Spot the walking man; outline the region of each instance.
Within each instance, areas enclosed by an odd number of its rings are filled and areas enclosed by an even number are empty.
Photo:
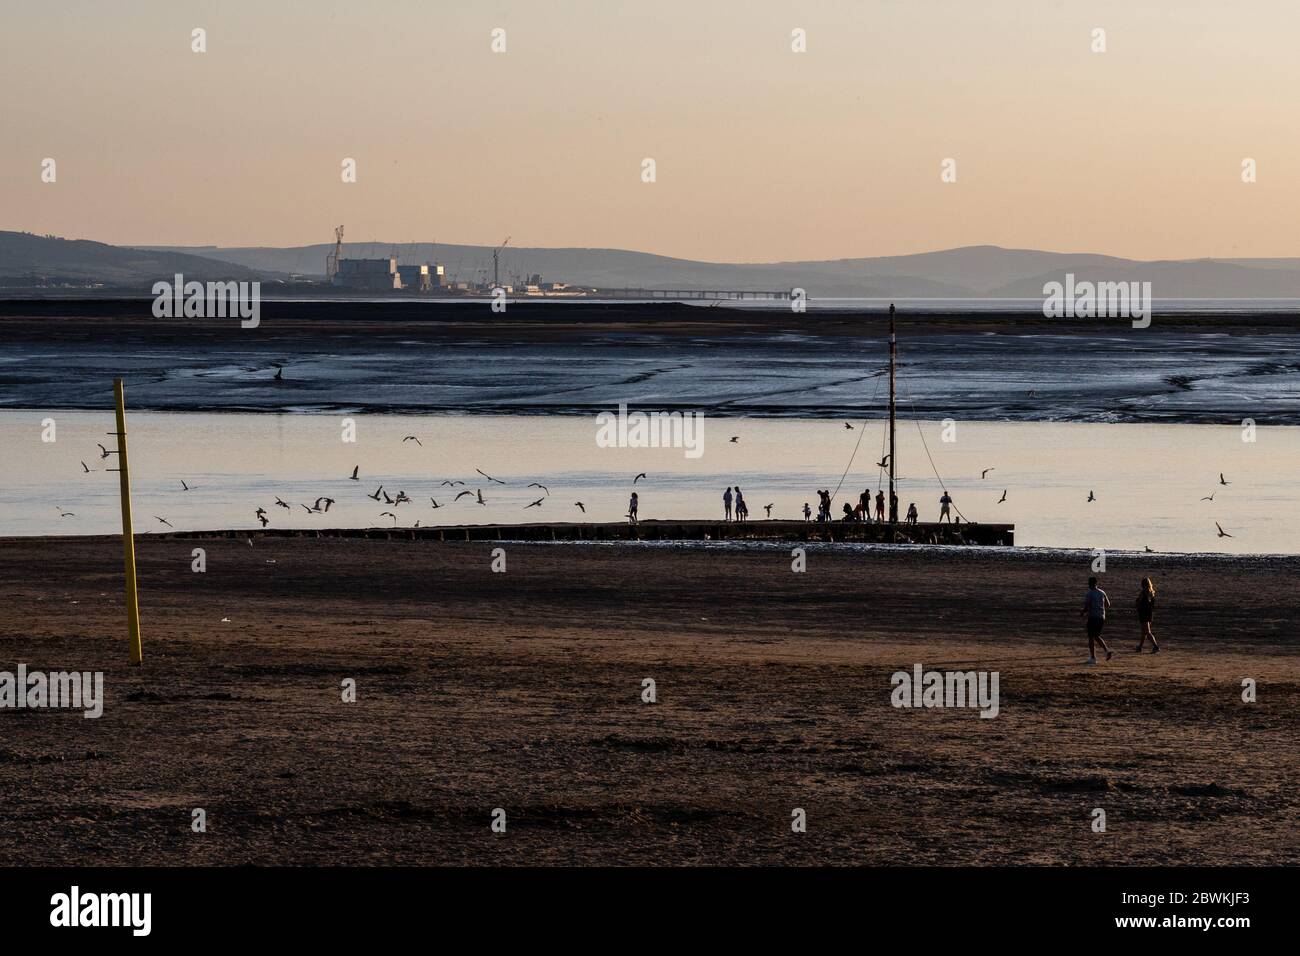
[[[1085,615],[1089,649],[1088,665],[1097,665],[1094,645],[1099,644],[1105,653],[1106,659],[1110,660],[1113,653],[1101,636],[1106,618],[1106,610],[1111,606],[1108,597],[1104,591],[1098,587],[1098,581],[1095,576],[1089,578],[1084,604],[1081,613]]]

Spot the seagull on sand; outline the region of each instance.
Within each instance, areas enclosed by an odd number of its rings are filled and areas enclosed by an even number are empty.
[[[1007,499],[1007,491],[1008,490],[1004,489],[1002,496],[997,503],[1004,503]]]
[[[283,366],[275,363],[271,363],[274,364],[277,370],[273,380],[277,382],[283,382]]]
[[[167,520],[161,517],[155,515],[156,520],[170,528],[174,527]]]
[[[359,475],[359,465],[356,465],[349,479],[355,481],[359,480],[358,473]]]
[[[995,469],[994,466],[986,469],[982,470],[981,477],[982,479],[986,478],[988,473]]]
[[[1226,481],[1222,472],[1221,472],[1219,477],[1219,481],[1220,485],[1224,485],[1225,486],[1231,482]]]
[[[422,448],[422,443],[417,436],[412,435],[408,435],[402,439],[402,443],[410,441],[416,441],[414,442]]]
[[[584,515],[585,513],[585,505],[581,502],[574,502],[575,506],[581,510]]]
[[[1218,533],[1218,537],[1232,537],[1234,536],[1224,531],[1217,521],[1215,522]]]
[[[490,481],[501,484],[506,484],[505,482],[495,478],[476,468],[475,471]]]
[[[1152,549],[1148,546],[1144,546],[1145,552],[1148,553],[1154,553],[1153,549]]]
[[[647,478],[647,474],[643,472],[635,476],[633,482],[635,484],[642,478]]]
[[[542,489],[548,497],[549,495],[549,489],[544,485],[539,483],[533,482],[526,487],[534,487]]]
[[[545,499],[543,498],[535,501],[525,506],[525,510],[532,507],[540,507],[543,503]]]

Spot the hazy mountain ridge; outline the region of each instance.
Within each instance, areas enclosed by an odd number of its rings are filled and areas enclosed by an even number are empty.
[[[248,268],[223,259],[203,257],[181,251],[140,249],[115,246],[90,240],[60,238],[0,230],[0,280],[8,284],[84,284],[101,283],[108,286],[144,286],[180,273],[190,280],[244,280],[281,278],[276,273]]]
[[[762,263],[712,263],[617,249],[529,247],[506,247],[501,254],[501,280],[539,273],[546,280],[604,289],[773,290],[804,288],[812,298],[1040,298],[1044,284],[1073,273],[1078,281],[1149,281],[1155,298],[1300,298],[1300,258],[1271,258],[1141,261],[1096,254],[1051,252],[982,245],[908,255]],[[293,276],[321,281],[332,244],[286,247],[148,246],[130,249],[87,240],[71,240],[0,231],[0,280],[11,286],[25,277],[42,276],[120,286],[142,286],[181,271],[188,278],[286,280]],[[401,262],[440,262],[451,280],[473,281],[491,278],[492,247],[471,245],[416,243],[345,243],[344,256],[362,258],[397,256]]]

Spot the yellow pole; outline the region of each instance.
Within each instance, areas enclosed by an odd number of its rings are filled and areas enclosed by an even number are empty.
[[[126,597],[130,659],[130,664],[139,665],[142,661],[142,655],[133,535],[133,530],[125,416],[123,383],[121,379],[114,379],[114,388],[118,445],[120,492],[122,518]]]

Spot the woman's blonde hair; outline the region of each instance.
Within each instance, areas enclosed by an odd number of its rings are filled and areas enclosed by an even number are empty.
[[[1143,578],[1141,582],[1141,588],[1142,592],[1154,597],[1156,593],[1156,589],[1150,578]]]

